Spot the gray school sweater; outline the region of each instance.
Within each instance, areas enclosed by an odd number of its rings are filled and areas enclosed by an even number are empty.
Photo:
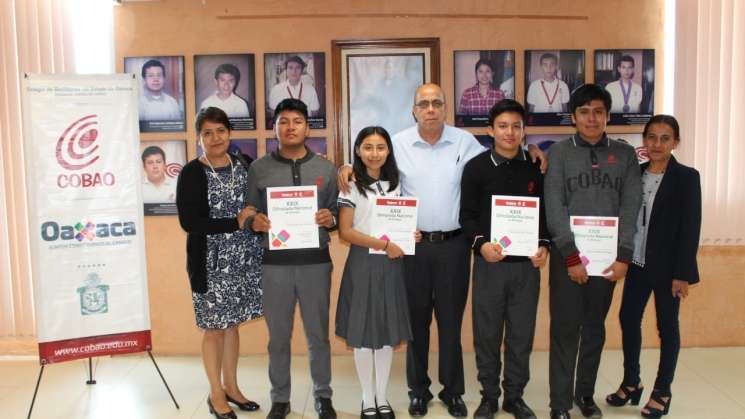
[[[306,147],[307,155],[295,161],[283,158],[276,151],[253,162],[249,167],[247,193],[247,202],[256,207],[258,212],[267,214],[267,202],[266,187],[303,186],[317,185],[318,190],[318,209],[328,208],[334,217],[338,217],[337,199],[338,191],[336,180],[336,167],[329,161],[317,155]],[[328,246],[330,240],[329,232],[337,227],[335,226],[329,229],[319,226],[319,241],[320,247],[316,249],[296,249],[269,251],[265,251],[263,263],[270,265],[294,265],[315,264],[331,262]],[[264,247],[268,249],[267,235],[265,232],[263,242]]]
[[[619,234],[617,260],[630,262],[633,256],[634,244],[633,239],[636,229],[636,220],[642,199],[641,177],[638,162],[634,148],[622,142],[610,139],[606,135],[594,147],[577,135],[551,145],[548,155],[548,171],[545,178],[544,191],[548,229],[551,234],[553,243],[565,259],[578,251],[570,227],[569,216],[619,216]]]

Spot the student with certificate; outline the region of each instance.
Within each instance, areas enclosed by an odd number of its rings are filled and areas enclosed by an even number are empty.
[[[258,209],[250,224],[254,231],[265,233],[265,249],[279,249],[265,252],[263,263],[263,292],[264,312],[269,332],[269,371],[272,406],[267,419],[283,419],[289,414],[291,338],[296,304],[300,301],[300,309],[309,349],[316,410],[320,419],[335,419],[336,415],[331,402],[330,344],[328,334],[328,315],[332,265],[328,247],[330,230],[336,228],[337,201],[336,169],[332,163],[322,158],[305,146],[305,139],[309,133],[307,105],[296,99],[285,99],[278,104],[275,111],[275,128],[279,141],[280,149],[254,162],[250,167],[247,191],[249,203]],[[308,230],[308,225],[317,230],[311,234]],[[300,244],[292,245],[298,235]]]
[[[612,299],[615,281],[624,278],[634,252],[635,221],[641,204],[641,182],[638,162],[634,148],[627,144],[608,138],[605,129],[611,107],[611,95],[599,85],[587,84],[576,90],[570,98],[570,112],[578,133],[569,138],[554,144],[550,149],[548,170],[545,180],[545,197],[548,228],[553,239],[550,262],[550,294],[551,334],[549,367],[551,419],[568,419],[573,400],[585,417],[600,418],[603,414],[593,400],[598,369],[605,338],[605,321]],[[615,244],[617,248],[615,259],[596,276],[589,275],[585,263],[589,261],[588,255],[583,255],[570,221],[571,216],[618,217],[618,238]],[[594,248],[605,248],[603,241],[614,240],[613,235],[598,235]]]
[[[540,284],[540,267],[546,263],[549,241],[543,202],[543,181],[539,164],[530,162],[521,146],[524,136],[524,121],[525,111],[521,103],[505,98],[490,109],[488,132],[494,139],[494,147],[471,159],[465,166],[461,183],[460,222],[474,253],[472,304],[473,314],[474,342],[479,380],[482,386],[482,400],[474,415],[474,419],[492,419],[499,409],[502,337],[507,323],[505,340],[504,401],[503,408],[519,419],[535,418],[535,414],[522,399],[524,389],[529,379],[529,360],[533,343]],[[493,214],[506,216],[493,218]]]
[[[394,413],[387,399],[387,387],[394,347],[412,338],[403,267],[403,250],[396,241],[386,236],[371,235],[375,221],[373,217],[377,200],[408,201],[400,196],[399,174],[390,137],[386,130],[381,127],[371,126],[362,129],[355,140],[353,167],[355,178],[348,193],[341,192],[338,199],[339,213],[339,236],[351,244],[341,283],[336,318],[336,334],[344,339],[354,350],[355,363],[362,389],[361,419],[394,419]],[[422,236],[415,230],[416,218],[409,234],[412,243]],[[368,249],[380,250],[383,254],[371,254]]]

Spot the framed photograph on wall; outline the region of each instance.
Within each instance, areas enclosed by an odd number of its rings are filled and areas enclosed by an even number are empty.
[[[370,125],[381,125],[392,135],[415,124],[412,114],[415,90],[423,83],[439,83],[439,38],[413,38],[407,39],[355,40],[332,40],[332,56],[335,127],[335,160],[337,164],[352,162],[352,146],[357,133],[363,128]]]
[[[651,49],[616,49],[612,50],[595,50],[595,82],[605,88],[611,95],[612,100],[610,125],[624,125],[645,124],[654,114],[655,51]]]
[[[184,56],[151,56],[147,57],[124,57],[124,72],[135,74],[140,84],[139,107],[139,120],[140,132],[178,132],[185,131],[184,66]]]
[[[176,215],[176,185],[178,176],[186,162],[186,142],[182,140],[169,140],[167,141],[148,141],[140,143],[142,175],[142,192],[144,207],[144,215]]]
[[[243,154],[248,155],[252,160],[256,160],[258,155],[257,140],[252,138],[247,138],[243,139],[239,138],[231,138],[230,143],[228,150],[228,153],[233,154],[239,152]],[[202,155],[202,149],[198,142],[197,145],[197,157]]]
[[[216,107],[225,111],[234,130],[251,130],[255,129],[256,106],[255,101],[255,62],[253,54],[228,54],[224,55],[194,55],[195,107],[197,111],[209,107]]]
[[[527,125],[542,126],[572,125],[568,105],[570,96],[573,91],[585,83],[585,52],[581,50],[525,50],[525,104],[528,112]]]
[[[300,99],[307,105],[309,114],[308,122],[311,129],[326,129],[326,117],[325,54],[321,52],[309,53],[291,53],[270,53],[264,54],[264,73],[266,129],[273,129],[274,121],[274,109],[283,99],[290,98]]]
[[[455,93],[454,97],[455,113],[455,125],[461,127],[483,127],[487,125],[489,111],[494,104],[505,98],[514,99],[515,89],[515,79],[514,75],[515,61],[515,50],[483,50],[481,51],[454,51],[454,81]]]

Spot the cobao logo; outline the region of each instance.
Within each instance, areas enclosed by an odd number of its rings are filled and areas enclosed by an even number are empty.
[[[95,143],[98,138],[99,132],[97,128],[96,114],[86,116],[72,123],[63,133],[57,142],[55,151],[57,161],[61,167],[69,171],[76,171],[86,168],[99,160],[100,156],[96,154],[100,147]],[[57,185],[61,188],[69,188],[112,186],[115,182],[115,176],[112,172],[79,173],[60,174],[57,179]]]
[[[166,165],[166,173],[169,177],[174,178],[178,177],[178,176],[181,171],[183,166],[181,164],[175,163],[170,163]]]
[[[74,225],[61,225],[54,221],[46,221],[41,226],[41,236],[44,241],[70,240],[74,239],[80,242],[86,240],[91,241],[97,238],[132,236],[136,235],[135,223],[130,221],[128,222],[100,223],[96,224],[89,221],[83,222],[79,222]]]

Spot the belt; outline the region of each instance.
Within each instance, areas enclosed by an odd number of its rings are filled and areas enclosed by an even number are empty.
[[[461,234],[462,229],[455,229],[457,230],[447,231],[446,232],[440,231],[427,232],[423,231],[421,232],[422,236],[422,241],[429,242],[442,242],[448,240]]]

